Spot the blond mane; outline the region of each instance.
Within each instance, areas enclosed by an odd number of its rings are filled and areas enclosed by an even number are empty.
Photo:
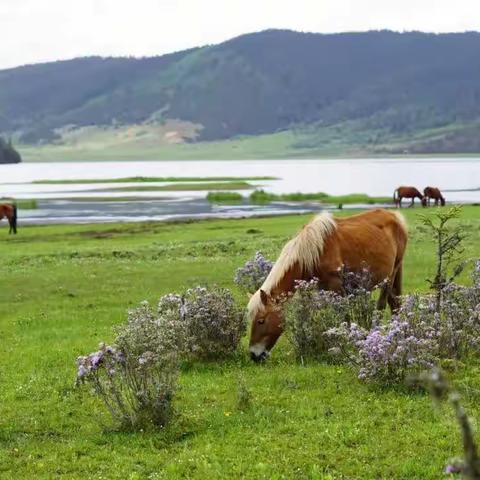
[[[269,294],[275,289],[284,277],[287,272],[297,264],[304,274],[311,274],[318,265],[323,251],[325,240],[336,229],[336,222],[330,213],[323,213],[318,215],[308,224],[292,239],[285,245],[279,257],[267,278],[261,287],[262,290]],[[261,303],[259,290],[251,298],[248,307],[249,312],[254,311],[261,307]]]

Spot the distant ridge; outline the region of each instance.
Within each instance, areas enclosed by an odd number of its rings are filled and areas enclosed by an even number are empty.
[[[146,122],[162,124],[172,120],[197,125],[187,137],[175,132],[175,141],[189,142],[226,139],[247,135],[267,134],[294,129],[324,129],[354,121],[353,134],[358,130],[363,144],[374,146],[386,135],[407,135],[411,132],[426,132],[426,141],[407,146],[410,152],[449,151],[479,152],[478,133],[480,118],[480,33],[427,34],[418,32],[397,33],[386,30],[361,33],[317,34],[278,30],[268,30],[238,37],[224,43],[151,58],[110,58],[90,57],[21,67],[0,71],[0,134],[8,134],[24,143],[46,143],[60,141],[64,132],[78,127],[97,126],[112,128]],[[427,136],[430,129],[448,129],[445,135]],[[402,152],[403,144],[391,147]]]

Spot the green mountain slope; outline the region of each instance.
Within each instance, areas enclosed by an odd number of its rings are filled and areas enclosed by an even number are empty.
[[[478,152],[480,147],[475,138],[480,114],[480,33],[451,34],[397,33],[387,31],[325,35],[272,30],[242,36],[221,44],[159,57],[137,59],[85,58],[0,71],[0,131],[12,135],[23,143],[54,142],[68,144],[64,133],[80,127],[118,129],[133,125],[168,125],[172,120],[188,126],[189,135],[173,130],[175,138],[189,142],[231,139],[239,136],[266,135],[289,130],[301,135],[292,142],[293,150],[322,150],[322,140],[336,135],[335,129],[345,132],[345,140],[361,150],[403,152],[459,151]],[[429,132],[434,136],[418,139],[419,132]],[[415,142],[408,141],[413,134]]]

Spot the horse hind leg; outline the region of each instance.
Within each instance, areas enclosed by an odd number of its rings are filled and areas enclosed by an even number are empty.
[[[389,293],[390,286],[388,284],[381,288],[380,295],[377,302],[377,309],[382,311],[385,310],[387,304],[387,300]]]

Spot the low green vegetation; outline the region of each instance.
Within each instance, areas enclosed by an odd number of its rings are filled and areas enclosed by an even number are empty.
[[[7,228],[0,229],[0,330],[2,337],[0,344],[0,478],[48,478],[169,479],[239,478],[252,479],[291,478],[308,479],[441,479],[446,460],[461,453],[456,426],[446,411],[433,409],[429,395],[367,386],[346,366],[312,361],[302,367],[286,337],[282,337],[268,362],[259,366],[248,360],[245,338],[241,353],[230,360],[219,362],[190,362],[182,367],[179,389],[173,405],[177,415],[167,428],[133,433],[112,429],[109,415],[86,390],[74,388],[75,357],[96,349],[100,341],[114,341],[113,327],[125,322],[127,311],[146,299],[154,306],[162,295],[202,284],[230,287],[241,305],[247,303],[246,295],[233,284],[233,273],[259,250],[274,260],[285,242],[311,218],[311,214],[284,217],[175,223],[154,223],[20,227],[17,237],[9,236]],[[405,261],[404,284],[405,292],[430,291],[425,280],[435,272],[435,242],[419,217],[419,209],[405,209],[411,235]],[[473,360],[456,364],[449,375],[462,394],[466,410],[478,421],[480,414],[480,365]],[[468,236],[464,244],[466,258],[480,257],[480,209],[465,206],[459,220]],[[461,284],[469,281],[471,265],[457,279]]]
[[[295,202],[314,201],[318,201],[322,203],[341,204],[380,204],[391,203],[391,197],[372,197],[366,194],[358,193],[336,196],[322,192],[314,193],[300,193],[276,194],[267,192],[260,189],[252,192],[249,198],[252,203],[268,203],[274,201],[290,201]]]
[[[16,204],[17,208],[25,210],[36,209],[38,208],[38,204],[36,200],[32,199],[18,199],[4,198],[0,198],[0,203],[11,203]]]
[[[234,192],[225,192],[219,191],[217,192],[209,192],[206,197],[209,202],[214,203],[239,203],[243,201],[243,197],[240,193]]]
[[[275,180],[276,177],[263,176],[255,177],[154,177],[136,176],[134,177],[113,178],[105,179],[86,179],[64,180],[39,180],[31,182],[34,184],[81,184],[128,183],[133,183],[178,182],[204,182],[208,181],[217,182],[231,182],[248,181],[271,180]]]
[[[159,186],[135,186],[123,187],[94,189],[88,191],[90,192],[136,192],[149,191],[153,192],[158,191],[193,191],[216,190],[242,190],[254,188],[252,184],[242,181],[235,181],[231,182],[220,182],[198,183],[175,183]]]
[[[161,144],[137,142],[133,145],[119,145],[114,143],[107,145],[101,142],[93,142],[88,141],[74,145],[59,145],[49,144],[40,146],[36,145],[20,145],[19,149],[25,161],[36,161],[40,162],[53,161],[59,162],[70,161],[93,161],[150,160],[210,160],[276,158],[285,158],[299,156],[308,156],[309,151],[313,157],[318,156],[318,152],[313,152],[309,149],[304,151],[293,148],[297,135],[293,132],[288,131],[272,134],[243,137],[227,140],[166,145]]]
[[[123,202],[146,202],[158,200],[164,201],[173,198],[166,195],[157,197],[147,196],[133,196],[97,196],[75,197],[68,197],[56,198],[56,200],[60,200],[65,201],[74,202],[91,203],[89,202],[98,203]]]
[[[101,140],[87,138],[73,144],[18,145],[24,161],[56,162],[73,161],[166,160],[231,160],[301,158],[364,158],[413,155],[419,152],[426,155],[442,156],[442,150],[431,149],[439,142],[448,143],[448,139],[461,135],[465,128],[475,132],[475,128],[460,124],[454,124],[423,130],[394,133],[380,127],[376,128],[360,120],[352,120],[329,126],[314,125],[268,134],[235,137],[225,140],[170,144],[136,141],[133,145],[114,142],[105,143]],[[468,155],[469,150],[455,149],[455,141],[445,155]],[[479,150],[472,147],[472,155]]]

